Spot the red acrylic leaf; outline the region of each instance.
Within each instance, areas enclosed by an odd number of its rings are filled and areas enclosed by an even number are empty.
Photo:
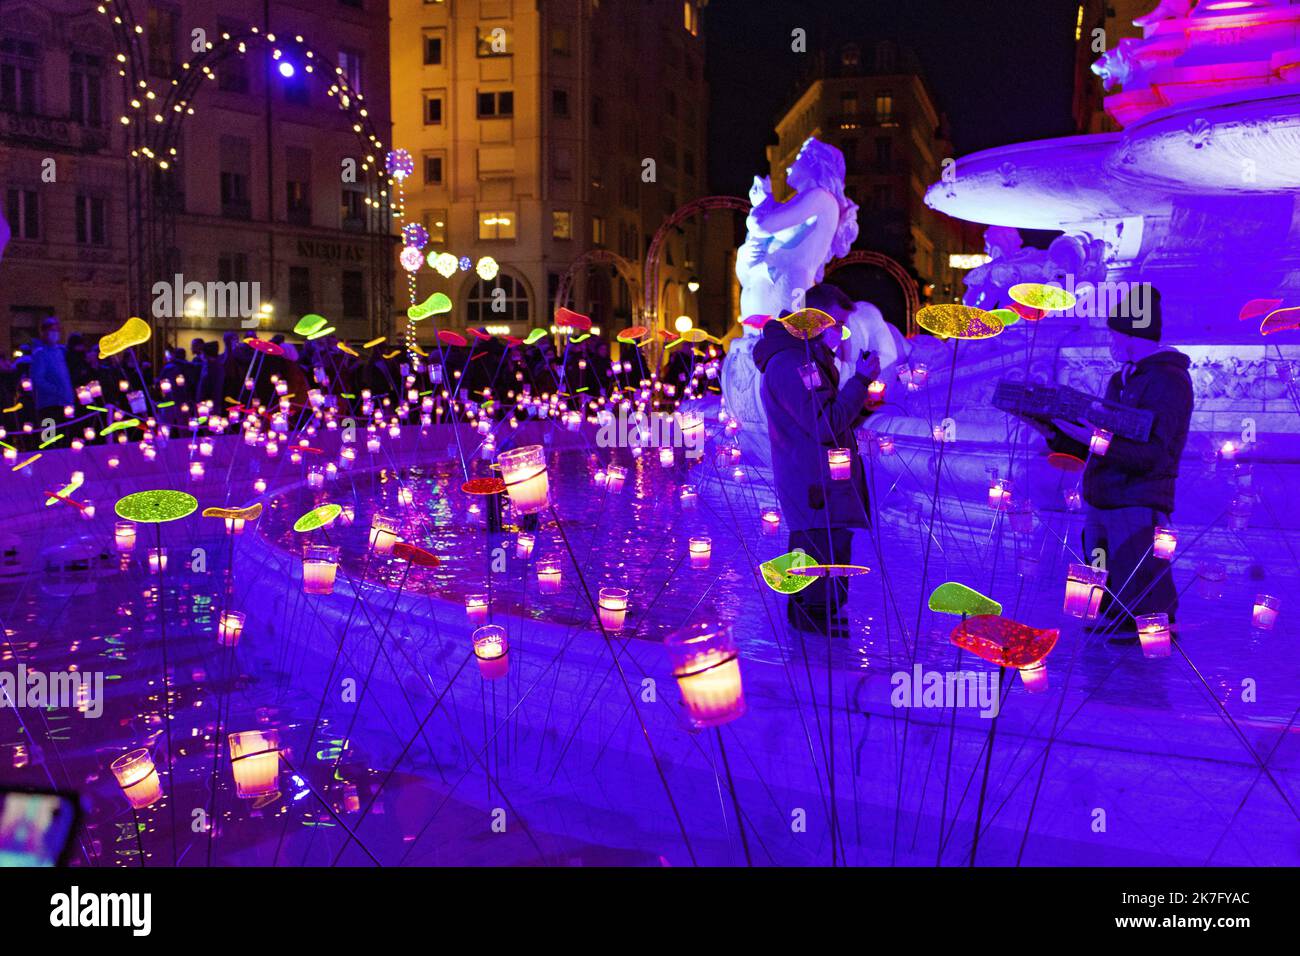
[[[965,619],[955,627],[950,636],[953,644],[995,664],[1018,669],[1033,665],[1044,659],[1057,643],[1059,629],[1038,629],[995,615],[980,615]]]
[[[555,324],[562,327],[567,327],[585,331],[590,329],[592,324],[590,317],[573,311],[562,306],[555,312]]]
[[[424,549],[406,542],[398,542],[393,545],[392,554],[396,557],[417,566],[432,568],[437,567],[440,563],[440,558],[434,554]]]

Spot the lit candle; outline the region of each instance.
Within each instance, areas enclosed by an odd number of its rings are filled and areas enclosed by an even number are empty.
[[[1238,450],[1236,444],[1229,440],[1223,442],[1219,450],[1221,458],[1226,461],[1232,461],[1236,456]]]
[[[670,468],[674,465],[675,457],[675,453],[673,447],[664,447],[659,449],[659,461],[662,468]]]
[[[615,465],[611,465],[607,470],[606,483],[606,489],[608,493],[613,494],[620,493],[623,487],[627,472],[625,467]]]
[[[531,533],[525,533],[517,534],[516,543],[516,554],[517,558],[526,560],[531,556],[535,542],[535,536]]]
[[[763,511],[761,516],[763,533],[770,535],[778,533],[781,519],[780,512],[775,509],[767,509]]]
[[[848,480],[851,474],[851,454],[848,448],[835,448],[827,450],[827,459],[832,480]]]
[[[1273,596],[1265,594],[1256,594],[1254,602],[1252,620],[1252,627],[1261,630],[1271,630],[1276,622],[1280,607],[1280,600]]]
[[[118,758],[112,763],[110,768],[128,801],[133,809],[143,809],[152,805],[163,797],[160,779],[153,761],[148,750],[142,748],[130,752]]]
[[[1135,616],[1135,621],[1144,658],[1163,658],[1171,655],[1169,616],[1163,612]]]
[[[323,472],[318,469],[313,469],[308,472],[307,481],[308,487],[313,490],[319,490],[323,488],[325,482]]]
[[[562,568],[559,559],[550,558],[539,561],[537,568],[537,575],[540,591],[544,594],[554,594],[560,592],[562,580]]]
[[[997,511],[1005,510],[1011,499],[1011,480],[1002,478],[993,478],[990,482],[988,496],[989,507]]]
[[[1089,445],[1091,453],[1101,457],[1106,455],[1113,437],[1113,433],[1104,429],[1095,428],[1090,439]]]
[[[702,413],[693,410],[679,413],[679,426],[682,433],[684,446],[688,449],[703,449],[705,437],[704,418]]]
[[[1068,511],[1077,511],[1081,510],[1083,502],[1080,490],[1076,488],[1065,490],[1064,497],[1066,506]]]
[[[706,536],[690,538],[688,544],[691,569],[700,570],[706,569],[710,566],[711,554],[711,539]]]
[[[506,676],[508,672],[508,637],[504,628],[496,625],[486,625],[474,630],[472,637],[474,654],[477,660],[481,675],[484,679],[493,680]]]
[[[681,486],[679,500],[683,510],[694,510],[697,504],[698,498],[697,492],[695,486],[690,484]]]
[[[332,594],[338,567],[339,548],[335,546],[321,545],[309,545],[304,549],[303,564],[303,589],[305,593],[326,595]]]
[[[391,554],[394,544],[399,540],[394,519],[382,514],[373,515],[369,537],[369,545],[377,555],[387,555]]]
[[[203,463],[199,461],[195,461],[190,464],[189,471],[191,480],[199,481],[203,479],[205,473],[205,469]]]
[[[1173,529],[1157,527],[1154,532],[1153,553],[1156,558],[1164,560],[1171,560],[1176,549],[1177,535]]]
[[[224,519],[226,533],[229,535],[239,535],[243,533],[247,519],[235,517],[228,517]]]
[[[148,554],[148,564],[151,572],[157,573],[165,571],[167,566],[167,552],[165,548],[150,548]]]
[[[117,551],[124,553],[133,551],[136,541],[136,525],[132,522],[120,521],[115,523],[115,543]]]
[[[518,514],[536,514],[549,505],[549,487],[545,451],[541,445],[530,445],[504,452],[497,459],[512,505]]]
[[[1064,608],[1065,613],[1090,621],[1097,616],[1108,572],[1088,565],[1070,564],[1068,572]]]
[[[1027,692],[1033,694],[1040,693],[1048,689],[1049,684],[1047,669],[1045,661],[1040,661],[1036,663],[1019,669],[1021,681]]]
[[[246,613],[228,610],[223,612],[219,621],[218,636],[220,645],[228,647],[233,647],[237,645],[246,619]]]
[[[706,625],[670,634],[665,643],[685,706],[686,713],[696,727],[720,726],[744,715],[745,707],[738,653],[730,627]]]
[[[612,633],[617,633],[621,631],[624,625],[629,593],[626,589],[615,587],[600,588],[598,599],[598,609],[600,622],[606,631]]]
[[[278,778],[280,759],[280,744],[278,730],[271,729],[264,731],[251,731],[230,734],[228,738],[232,773],[235,781],[237,795],[241,798],[255,798],[278,792]]]
[[[477,627],[487,623],[489,607],[487,595],[468,595],[465,600],[467,616],[471,625]]]
[[[875,406],[883,403],[886,390],[886,383],[877,380],[870,383],[868,387],[868,404]]]
[[[885,456],[894,454],[895,450],[895,442],[891,436],[882,435],[878,437],[877,442],[880,453]]]

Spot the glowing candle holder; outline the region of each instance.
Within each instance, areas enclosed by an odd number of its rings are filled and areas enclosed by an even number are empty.
[[[475,627],[479,627],[487,623],[489,608],[489,603],[487,595],[468,595],[465,600],[467,616],[471,625]]]
[[[165,572],[167,565],[167,552],[166,548],[150,548],[147,557],[149,569],[153,573]]]
[[[244,612],[228,610],[222,613],[218,627],[218,643],[226,647],[235,647],[238,643],[247,617]]]
[[[1064,499],[1067,510],[1076,512],[1082,509],[1083,503],[1081,492],[1079,488],[1067,489],[1064,493]]]
[[[711,558],[711,539],[706,536],[690,538],[688,544],[690,567],[695,570],[709,569]]]
[[[1252,626],[1259,630],[1272,630],[1276,622],[1280,609],[1280,600],[1276,597],[1262,593],[1255,596],[1252,617]]]
[[[868,404],[872,406],[878,406],[884,403],[886,391],[886,383],[877,380],[870,383],[867,390],[868,398]]]
[[[679,413],[679,423],[685,447],[689,449],[702,449],[705,441],[705,432],[704,417],[701,412],[693,410]]]
[[[1197,572],[1196,587],[1198,596],[1204,600],[1211,601],[1220,600],[1223,596],[1224,583],[1226,579],[1226,570],[1221,563],[1210,561],[1198,563]]]
[[[1105,456],[1110,446],[1113,437],[1113,433],[1104,429],[1096,428],[1090,438],[1089,445],[1091,453],[1099,457]]]
[[[136,543],[136,525],[132,522],[120,521],[115,523],[115,545],[117,552],[126,553],[133,551]]]
[[[893,455],[896,450],[896,446],[894,440],[891,436],[886,436],[882,435],[877,438],[877,446],[882,456],[886,456]]]
[[[497,459],[514,510],[519,514],[536,514],[549,506],[549,485],[545,451],[541,445],[531,445],[501,453]]]
[[[1153,554],[1157,559],[1166,560],[1171,560],[1175,552],[1177,543],[1177,533],[1173,529],[1157,527],[1154,531]]]
[[[698,502],[697,488],[693,485],[683,485],[680,490],[679,499],[682,510],[694,510]]]
[[[303,564],[303,593],[325,595],[332,594],[338,567],[339,550],[338,546],[320,545],[309,545],[304,549]]]
[[[780,528],[781,516],[779,511],[775,509],[767,509],[762,512],[761,518],[763,533],[769,535],[777,534]]]
[[[1048,674],[1045,661],[1040,661],[1034,664],[1019,669],[1020,678],[1023,686],[1028,693],[1034,694],[1046,691],[1049,686]]]
[[[675,453],[673,447],[664,447],[659,449],[659,462],[662,468],[669,468],[673,467],[675,460]]]
[[[1012,500],[1008,506],[1009,527],[1014,534],[1030,534],[1033,530],[1033,513],[1032,502],[1026,499]]]
[[[746,713],[738,651],[729,626],[704,625],[670,634],[665,643],[688,717],[696,728],[718,726],[731,722]]]
[[[598,607],[599,619],[606,632],[617,633],[621,631],[624,625],[628,602],[629,593],[626,589],[615,587],[600,588],[598,599]]]
[[[1012,484],[1009,479],[993,478],[990,482],[988,494],[988,506],[996,511],[1004,511],[1011,502],[1012,492]]]
[[[1073,616],[1087,620],[1092,620],[1096,618],[1104,591],[1108,571],[1087,565],[1070,564],[1067,576],[1064,612]]]
[[[154,763],[148,750],[143,748],[130,752],[116,759],[109,767],[132,808],[137,810],[149,807],[163,797],[161,782]]]
[[[388,516],[380,514],[373,515],[369,536],[369,545],[377,555],[386,556],[391,554],[394,546],[399,539],[396,521]]]
[[[246,518],[226,517],[224,521],[226,533],[229,535],[241,535],[244,531],[246,524]]]
[[[544,594],[555,594],[560,592],[562,583],[562,567],[559,559],[549,558],[538,561],[537,570],[537,576],[540,592]]]
[[[472,637],[474,654],[477,660],[481,676],[488,680],[495,680],[506,676],[508,672],[508,637],[504,628],[496,625],[486,625],[474,630]]]
[[[1232,530],[1239,531],[1246,530],[1249,526],[1253,505],[1252,497],[1241,495],[1233,498],[1229,505],[1228,514],[1229,525]]]
[[[535,543],[535,536],[531,533],[519,533],[516,538],[516,557],[520,559],[527,560],[532,554]]]
[[[606,475],[606,491],[611,494],[616,494],[622,491],[626,477],[627,472],[625,467],[615,465],[611,465],[607,470]]]
[[[278,730],[271,729],[264,731],[250,731],[230,734],[228,738],[232,773],[234,777],[238,797],[246,799],[266,796],[278,792],[278,778],[280,763],[280,742]]]
[[[836,448],[827,450],[827,457],[831,480],[848,480],[851,475],[851,453],[849,449],[843,448]]]
[[[1171,649],[1171,635],[1168,615],[1164,613],[1153,613],[1134,617],[1144,657],[1149,659],[1170,657]]]
[[[204,464],[199,461],[193,461],[189,467],[189,473],[191,480],[200,481],[204,478],[205,472]]]

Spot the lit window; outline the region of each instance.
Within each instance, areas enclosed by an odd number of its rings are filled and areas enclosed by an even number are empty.
[[[698,36],[699,28],[699,14],[694,0],[684,0],[684,28],[691,36]]]
[[[503,270],[491,281],[478,281],[471,289],[466,301],[466,319],[469,326],[477,327],[489,323],[528,323],[530,315],[530,305],[527,291],[521,280]]]
[[[606,221],[603,217],[597,216],[593,216],[592,221],[592,239],[593,245],[602,246],[606,243]]]
[[[554,239],[562,239],[567,240],[572,238],[572,215],[571,211],[565,210],[555,210],[552,215],[553,225],[552,234]]]
[[[893,121],[893,100],[892,93],[878,93],[875,98],[875,107],[876,121],[879,123],[887,123]]]
[[[488,211],[480,211],[478,221],[478,239],[483,240],[513,240],[516,236],[516,217],[513,211],[507,210],[492,210]]]
[[[429,234],[429,243],[434,246],[444,245],[447,240],[446,220],[448,212],[444,209],[424,211],[421,221]]]

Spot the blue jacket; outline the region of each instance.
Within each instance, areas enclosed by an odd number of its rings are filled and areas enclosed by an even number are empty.
[[[866,417],[869,380],[855,374],[841,389],[832,351],[819,342],[810,343],[791,335],[780,321],[770,321],[764,326],[762,338],[753,351],[754,361],[761,374],[760,398],[767,417],[774,481],[784,518],[792,531],[868,526],[867,489],[864,470],[853,429]],[[851,477],[847,480],[831,480],[826,450],[839,447],[851,450]],[[798,369],[811,362],[817,366],[820,384],[813,391],[806,388]]]
[[[37,408],[72,405],[75,400],[66,358],[66,347],[62,345],[50,345],[40,341],[32,353],[30,359],[30,375]]]

